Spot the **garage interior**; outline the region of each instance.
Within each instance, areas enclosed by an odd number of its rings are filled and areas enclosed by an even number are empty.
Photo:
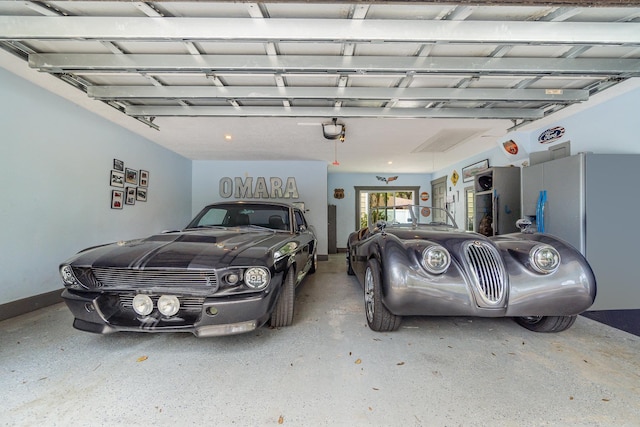
[[[639,202],[634,165],[611,172],[609,188],[598,200],[607,210],[616,247],[606,249],[604,264],[625,263],[623,291],[612,302],[580,317],[572,329],[557,335],[528,333],[507,319],[411,318],[397,333],[379,334],[367,330],[358,282],[346,275],[343,252],[348,234],[358,228],[360,191],[395,192],[409,188],[445,204],[460,224],[468,224],[474,182],[463,175],[466,168],[486,161],[489,168],[528,168],[562,148],[571,156],[584,152],[637,159],[640,103],[640,3],[625,0],[517,2],[513,1],[284,1],[245,2],[160,0],[152,2],[98,1],[0,1],[1,159],[5,198],[0,213],[6,228],[0,248],[0,334],[1,386],[10,393],[0,405],[5,425],[66,424],[134,425],[215,422],[227,425],[639,425],[640,299],[631,249],[639,233],[634,221]],[[123,334],[97,336],[73,330],[70,313],[60,301],[59,263],[83,248],[183,227],[204,204],[223,198],[222,179],[294,178],[318,234],[321,260],[319,271],[298,289],[294,326],[284,329],[261,328],[257,333],[204,340],[185,334]],[[116,161],[149,174],[148,194],[131,204],[113,206],[113,186],[106,180]],[[433,182],[443,182],[444,193],[436,199]],[[599,282],[605,293],[620,284]]]

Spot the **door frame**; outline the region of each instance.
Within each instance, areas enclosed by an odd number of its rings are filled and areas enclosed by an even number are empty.
[[[355,194],[355,230],[360,230],[360,218],[361,214],[360,209],[360,204],[361,192],[392,192],[394,193],[400,191],[413,191],[414,197],[414,204],[419,204],[419,194],[420,186],[354,186]]]

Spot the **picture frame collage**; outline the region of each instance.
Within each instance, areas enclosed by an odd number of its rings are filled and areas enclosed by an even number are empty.
[[[111,209],[123,209],[124,205],[135,205],[136,202],[146,202],[148,193],[149,181],[149,171],[141,169],[136,169],[125,167],[124,161],[117,159],[113,159],[113,166],[110,172],[110,186],[117,189],[111,189]]]

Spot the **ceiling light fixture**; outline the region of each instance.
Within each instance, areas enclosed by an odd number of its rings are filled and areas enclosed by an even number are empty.
[[[224,137],[225,140],[230,141],[232,140],[232,135],[230,134],[225,134]]]

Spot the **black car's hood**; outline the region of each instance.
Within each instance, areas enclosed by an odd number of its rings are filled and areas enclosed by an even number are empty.
[[[234,228],[226,229],[191,230],[154,235],[144,239],[115,243],[94,248],[81,252],[69,261],[75,266],[95,267],[183,269],[188,268],[218,268],[234,265],[268,265],[271,252],[279,247],[292,237],[291,234],[268,231],[261,231]]]

